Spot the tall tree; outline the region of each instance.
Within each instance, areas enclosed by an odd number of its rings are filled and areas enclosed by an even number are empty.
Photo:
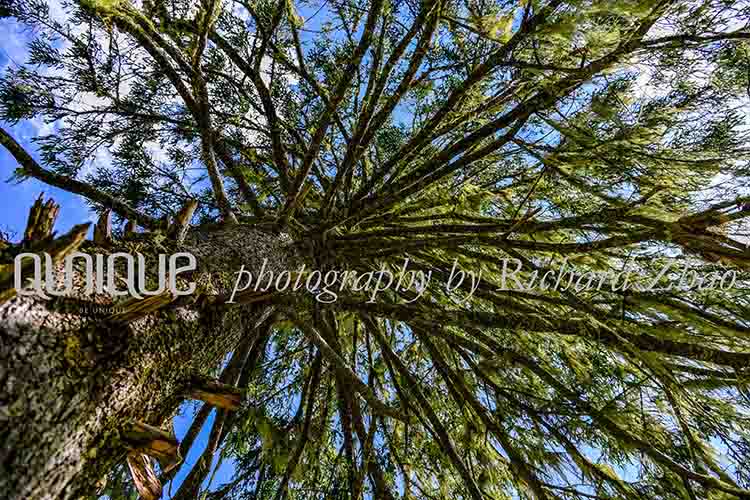
[[[750,4],[732,0],[324,0],[77,0],[56,4],[57,18],[43,0],[1,0],[0,13],[30,27],[29,59],[0,77],[0,117],[8,123],[41,117],[55,132],[37,137],[34,155],[1,128],[0,141],[18,163],[15,179],[33,178],[84,197],[100,215],[90,241],[84,224],[59,237],[51,231],[60,207],[41,198],[32,208],[23,241],[2,243],[0,335],[0,489],[12,499],[72,499],[105,493],[110,498],[157,498],[182,466],[184,479],[170,487],[173,498],[577,499],[592,498],[750,499],[750,371],[750,259],[746,105],[750,92]],[[198,283],[194,294],[178,297],[166,292],[141,298],[87,291],[82,257],[76,260],[73,291],[47,297],[16,293],[13,261],[20,252],[52,255],[56,274],[63,259],[78,249],[90,254],[141,253],[147,261],[138,267],[149,290],[156,288],[158,255],[191,252],[199,267],[176,284]],[[338,269],[358,273],[347,283],[326,281],[329,293],[251,288],[231,297],[237,271],[296,272],[304,284]],[[204,401],[181,443],[171,432],[171,417],[189,399]],[[405,269],[403,286],[385,286],[375,298],[367,283]],[[208,421],[209,435],[195,465],[180,464]],[[232,481],[211,486],[217,458],[235,464]],[[428,287],[409,279],[429,275]]]

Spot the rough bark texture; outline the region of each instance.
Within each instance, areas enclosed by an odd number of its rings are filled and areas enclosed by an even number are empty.
[[[183,399],[191,377],[211,371],[246,332],[253,328],[268,308],[256,304],[206,308],[172,305],[127,324],[115,323],[92,311],[93,304],[118,306],[107,296],[84,296],[79,290],[69,296],[47,300],[26,296],[15,297],[0,306],[0,490],[7,499],[72,499],[89,493],[110,468],[125,457],[129,447],[124,431],[132,419],[169,430],[169,418]],[[241,225],[218,229],[189,232],[181,249],[195,254],[199,271],[192,279],[200,284],[198,292],[213,294],[225,292],[232,274],[242,265],[257,271],[265,257],[270,269],[288,268],[293,255],[288,238]],[[140,251],[146,255],[170,252],[155,238],[131,242],[118,242],[106,249],[89,244],[81,250],[90,254],[120,251]],[[206,269],[223,273],[206,275]]]

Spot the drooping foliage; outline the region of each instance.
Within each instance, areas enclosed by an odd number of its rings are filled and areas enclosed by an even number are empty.
[[[44,0],[2,0],[0,11],[32,29],[28,61],[8,68],[0,80],[0,117],[8,123],[42,118],[54,131],[35,139],[44,172],[21,165],[16,178],[35,177],[87,196],[96,209],[113,208],[116,215],[152,230],[191,199],[200,202],[193,222],[252,223],[289,233],[310,268],[397,272],[408,258],[410,270],[433,273],[426,291],[385,289],[375,300],[348,287],[330,304],[304,293],[272,295],[278,316],[272,326],[247,332],[221,377],[246,391],[247,400],[236,413],[202,406],[181,446],[184,456],[206,420],[211,430],[203,457],[174,491],[175,498],[240,499],[318,498],[431,499],[750,498],[750,278],[747,107],[750,96],[750,3],[724,0],[372,0],[365,2],[342,0],[85,0],[48,5]],[[106,495],[127,499],[134,491],[125,465],[112,473]],[[446,291],[453,270],[481,272],[480,284]],[[232,465],[233,479],[206,486],[215,457]],[[570,286],[544,287],[540,280],[549,270],[559,276],[565,265]],[[83,194],[73,176],[92,188]],[[120,199],[129,211],[107,204]]]

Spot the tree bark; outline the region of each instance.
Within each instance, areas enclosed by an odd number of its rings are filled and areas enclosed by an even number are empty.
[[[85,296],[81,279],[76,279],[77,286],[70,295],[45,300],[35,296],[17,296],[0,305],[0,491],[9,499],[73,499],[96,492],[96,484],[136,446],[126,432],[133,421],[167,430],[170,418],[190,390],[190,380],[207,375],[268,312],[268,304],[224,305],[202,301],[179,304],[174,302],[149,313],[128,317],[128,322],[115,321],[116,316],[91,314],[91,306],[117,307],[123,304],[105,295]],[[156,254],[187,250],[195,255],[199,268],[190,280],[198,283],[198,294],[215,296],[228,292],[233,274],[243,265],[252,272],[259,269],[264,259],[271,270],[289,269],[296,256],[288,237],[241,224],[213,228],[199,228],[188,232],[183,245],[140,234],[136,241],[117,241],[105,248],[86,241],[80,250],[89,254],[138,251],[155,259]]]

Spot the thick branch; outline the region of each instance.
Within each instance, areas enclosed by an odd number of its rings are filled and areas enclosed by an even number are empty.
[[[105,207],[110,208],[121,217],[137,221],[142,226],[149,229],[155,229],[160,226],[157,220],[139,212],[125,203],[108,194],[93,187],[88,184],[69,177],[54,173],[41,167],[21,145],[10,135],[4,129],[0,128],[0,142],[13,156],[19,162],[23,169],[23,174],[27,175],[47,184],[84,197]]]

